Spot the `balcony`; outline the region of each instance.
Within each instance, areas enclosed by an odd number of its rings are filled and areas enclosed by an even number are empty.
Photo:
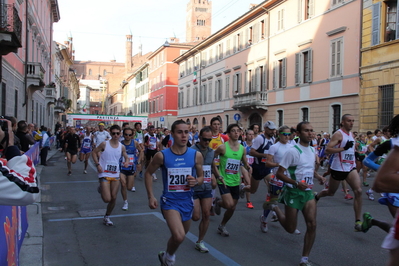
[[[257,91],[255,92],[251,92],[242,94],[234,95],[234,104],[232,108],[236,109],[237,110],[244,111],[250,109],[261,109],[266,110],[268,109],[267,104],[268,104],[267,99],[267,92],[262,91]]]
[[[66,108],[65,106],[64,99],[58,98],[60,99],[56,100],[54,108],[54,112],[57,113],[64,113]]]
[[[57,90],[54,83],[52,83],[48,85],[45,87],[44,93],[45,95],[45,100],[47,104],[55,104],[57,100],[56,96],[57,92]]]
[[[22,47],[21,43],[22,31],[22,22],[19,17],[16,9],[13,4],[6,4],[0,3],[0,55],[6,55],[13,51],[15,53],[19,50],[17,49]]]
[[[30,88],[34,89],[34,91],[43,89],[45,84],[44,81],[44,77],[45,71],[40,62],[29,62],[27,66],[27,71],[26,76],[27,74],[27,84]]]

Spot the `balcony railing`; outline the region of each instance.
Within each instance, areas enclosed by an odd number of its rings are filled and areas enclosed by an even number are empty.
[[[251,92],[242,94],[234,95],[234,103],[233,108],[236,109],[263,109],[267,110],[268,101],[267,100],[267,92],[261,91],[257,91],[255,92]]]
[[[0,41],[0,45],[2,52],[2,54],[6,54],[10,52],[16,52],[18,48],[22,47],[21,43],[22,37],[22,22],[18,15],[18,12],[13,4],[6,4],[0,3],[0,32],[12,35],[8,37],[5,36],[1,36]]]
[[[45,84],[44,81],[44,77],[45,71],[40,62],[29,62],[27,65],[27,76],[29,84],[27,85],[31,86],[40,87],[37,89],[41,89],[43,88]]]
[[[54,111],[54,112],[58,113],[62,113],[65,112],[65,108],[66,110],[64,100],[60,99],[59,99],[55,102]]]

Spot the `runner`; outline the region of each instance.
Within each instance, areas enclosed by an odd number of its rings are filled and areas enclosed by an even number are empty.
[[[199,142],[199,133],[198,133],[196,125],[192,125],[191,129],[190,130],[189,141],[190,145],[189,145],[190,147],[195,145],[195,144]]]
[[[221,125],[221,121],[219,117],[213,117],[210,122],[210,126],[212,130],[212,139],[209,144],[209,147],[215,150],[221,145],[227,141],[228,141],[228,136],[220,133]],[[216,199],[215,194],[216,196],[216,191],[214,188],[212,191],[212,199],[211,216],[215,216],[214,207],[214,202]],[[219,164],[219,158],[215,156],[215,164],[218,168]]]
[[[119,142],[121,131],[119,125],[112,125],[110,131],[112,136],[111,140],[105,141],[98,145],[93,152],[93,161],[97,168],[100,187],[101,196],[104,202],[108,203],[105,215],[103,219],[104,225],[112,227],[113,223],[109,218],[115,206],[120,180],[120,159],[122,154],[124,160],[123,167],[129,167],[129,158],[126,152],[126,147]]]
[[[75,164],[77,159],[77,155],[79,152],[81,146],[79,136],[76,134],[75,127],[69,127],[69,132],[66,136],[65,141],[65,147],[67,162],[68,172],[68,176],[72,175],[71,168],[71,164]]]
[[[276,201],[269,201],[264,204],[264,209],[272,210],[276,212],[280,223],[287,232],[294,233],[297,227],[298,210],[302,211],[305,221],[307,229],[304,238],[304,243],[300,265],[301,266],[311,265],[308,258],[316,236],[316,204],[312,190],[314,176],[319,180],[321,184],[326,180],[315,172],[315,165],[316,157],[315,150],[309,144],[312,138],[313,128],[309,122],[302,122],[297,125],[297,131],[300,140],[297,144],[287,150],[280,163],[277,172],[277,178],[286,183],[279,197],[279,202],[285,204],[285,213],[282,212],[276,204]]]
[[[392,140],[393,147],[391,152],[386,159],[384,163],[380,168],[378,172],[375,180],[373,189],[377,192],[394,193],[399,193],[399,140],[396,136],[396,138]],[[390,259],[387,265],[394,266],[399,264],[399,212],[397,212],[396,217],[391,228],[389,233],[383,241],[382,248],[390,250]],[[397,127],[395,133],[391,131],[392,135],[399,134]]]
[[[124,206],[123,204],[122,210],[128,211],[127,190],[135,192],[134,181],[136,173],[136,165],[141,164],[143,153],[141,147],[138,142],[133,139],[135,135],[134,130],[126,126],[123,130],[123,135],[124,139],[121,143],[125,146],[126,152],[129,158],[129,162],[128,167],[121,166],[120,174],[121,190],[122,197],[124,201]],[[139,156],[136,156],[138,152]],[[122,159],[122,163],[124,162]]]
[[[154,195],[152,186],[153,182],[152,174],[160,167],[162,168],[163,192],[160,199],[162,213],[172,234],[168,242],[166,251],[159,252],[158,257],[162,265],[174,265],[175,261],[175,253],[180,245],[183,241],[190,227],[192,213],[193,211],[193,191],[192,187],[203,184],[204,177],[202,168],[203,160],[201,153],[187,147],[187,143],[189,135],[189,126],[182,120],[177,120],[172,125],[171,132],[174,142],[171,148],[166,149],[156,154],[145,173],[145,182],[149,203],[149,207],[154,210],[159,205]]]
[[[265,165],[271,169],[272,173],[269,184],[269,197],[268,201],[276,201],[283,187],[284,182],[278,179],[276,175],[280,163],[284,155],[289,148],[294,146],[288,143],[291,133],[289,126],[283,126],[278,129],[278,142],[270,147],[268,151],[267,158]],[[260,228],[262,232],[266,233],[268,230],[267,222],[267,218],[270,212],[270,209],[265,209],[260,217]],[[275,213],[273,213],[272,221],[278,221]],[[297,231],[294,233],[298,234],[301,232]]]
[[[103,142],[107,140],[110,140],[111,138],[110,133],[109,135],[108,131],[104,130],[105,126],[106,125],[102,122],[98,124],[98,126],[99,130],[93,133],[93,149],[95,148]]]
[[[144,137],[145,155],[146,160],[145,164],[146,170],[151,161],[155,154],[160,150],[160,141],[157,137],[155,133],[155,127],[151,124],[148,128],[148,132]],[[153,175],[153,180],[157,180],[156,174],[154,172]]]
[[[204,175],[204,181],[202,185],[194,187],[194,193],[193,197],[194,201],[194,211],[192,217],[193,221],[198,221],[201,217],[202,212],[202,217],[201,221],[199,225],[199,233],[195,248],[201,252],[205,253],[209,251],[206,247],[203,241],[206,233],[209,226],[210,218],[210,211],[212,203],[212,188],[216,188],[216,180],[211,172],[211,167],[214,156],[214,151],[209,147],[209,143],[212,138],[212,132],[210,127],[205,127],[200,130],[199,136],[199,142],[194,144],[191,148],[201,153],[204,159],[203,169]]]
[[[141,146],[143,151],[144,149],[144,133],[142,130],[142,125],[140,122],[136,122],[134,125],[134,127],[136,131],[135,139]],[[137,170],[140,178],[143,178],[142,173],[143,167],[142,167],[145,162],[145,156],[143,156],[141,163],[138,168]]]
[[[85,132],[80,138],[81,144],[82,142],[80,153],[80,161],[84,161],[84,169],[83,173],[87,175],[87,171],[88,161],[90,157],[92,150],[92,139],[93,139],[92,135],[88,126],[85,127]]]
[[[252,165],[254,161],[254,157],[249,154],[251,148],[253,143],[254,135],[254,130],[249,129],[246,133],[246,142],[245,140],[242,144],[246,150],[246,155],[248,164],[252,167]],[[251,201],[250,197],[251,193],[250,191],[246,191],[245,193],[246,201],[246,207],[250,209],[253,209],[254,207]],[[249,176],[249,180],[253,179],[252,178],[252,168],[250,172],[246,171],[247,172]],[[259,131],[259,127],[256,123],[255,125],[254,123],[253,128],[258,128],[258,132]]]
[[[367,150],[366,139],[366,135],[361,133],[356,141],[355,148],[356,168],[359,175],[361,170],[362,170],[363,184],[363,186],[370,186],[367,182],[367,167],[363,165],[363,160],[365,159]]]
[[[250,151],[250,155],[256,157],[253,166],[253,171],[251,180],[250,185],[251,183],[251,193],[255,194],[259,186],[260,180],[264,180],[264,182],[268,185],[271,175],[271,169],[265,165],[268,149],[276,142],[274,137],[276,128],[275,124],[271,121],[267,121],[264,125],[264,134],[260,134],[254,139],[252,147]]]
[[[226,209],[222,220],[216,231],[223,236],[229,236],[229,233],[226,229],[226,225],[234,213],[239,197],[239,189],[241,181],[240,164],[242,162],[247,170],[251,169],[247,162],[246,156],[246,152],[243,146],[239,144],[238,139],[241,133],[241,130],[238,124],[230,124],[226,131],[229,137],[228,141],[218,147],[215,152],[214,157],[216,158],[220,155],[220,165],[218,170],[215,161],[212,165],[212,170],[218,183],[219,189],[222,199],[216,198],[214,207],[216,215],[220,215],[222,207]],[[246,184],[250,184],[250,180],[245,180]]]
[[[354,201],[355,223],[355,231],[358,232],[362,231],[362,222],[360,222],[362,206],[362,190],[359,176],[356,170],[354,144],[354,139],[351,132],[354,122],[354,117],[349,114],[342,115],[341,124],[341,128],[334,133],[326,149],[326,154],[336,154],[333,159],[330,167],[331,169],[331,177],[329,181],[328,189],[325,189],[316,195],[316,200],[326,196],[333,196],[337,190],[341,181],[346,180],[349,185],[352,189],[355,197]]]

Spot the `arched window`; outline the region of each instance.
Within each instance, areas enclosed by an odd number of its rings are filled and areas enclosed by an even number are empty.
[[[88,74],[90,77],[92,74],[92,70],[90,68]]]

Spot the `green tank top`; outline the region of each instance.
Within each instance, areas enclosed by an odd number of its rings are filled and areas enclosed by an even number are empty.
[[[240,173],[240,168],[241,160],[244,152],[244,148],[241,144],[238,151],[233,151],[230,147],[228,142],[224,142],[226,149],[225,154],[220,156],[220,165],[219,169],[220,173],[224,180],[227,186],[236,186],[240,185],[241,174]],[[218,181],[219,185],[223,183]]]

